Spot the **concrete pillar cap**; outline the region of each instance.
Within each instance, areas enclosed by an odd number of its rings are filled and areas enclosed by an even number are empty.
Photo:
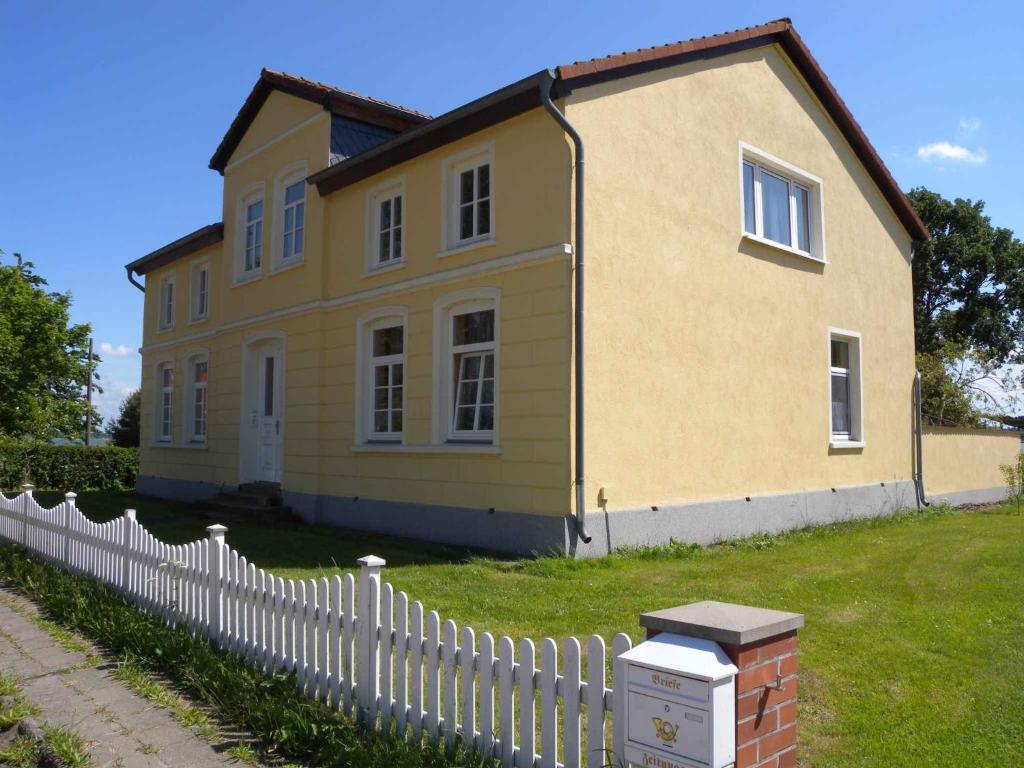
[[[672,608],[641,614],[640,624],[650,632],[664,632],[705,639],[728,645],[743,646],[797,630],[804,625],[804,616],[800,614],[715,601],[702,601]]]

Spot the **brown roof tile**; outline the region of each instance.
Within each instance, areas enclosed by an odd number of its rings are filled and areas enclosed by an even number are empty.
[[[430,120],[430,116],[416,110],[301,77],[270,69],[264,68],[210,161],[209,167],[222,173],[234,151],[271,92],[276,90],[320,104],[328,111],[400,131]]]
[[[639,73],[646,70],[675,65],[695,56],[709,57],[728,54],[739,48],[778,44],[796,67],[851,146],[910,235],[917,241],[928,240],[929,232],[862,129],[787,17],[763,24],[729,32],[563,65],[558,68],[560,93],[565,94],[586,86]]]

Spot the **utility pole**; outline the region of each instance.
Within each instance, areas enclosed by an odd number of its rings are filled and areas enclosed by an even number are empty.
[[[93,378],[92,372],[93,364],[93,339],[90,337],[89,341],[87,373],[87,407],[86,422],[85,445],[90,447],[91,443],[92,421],[92,400]]]

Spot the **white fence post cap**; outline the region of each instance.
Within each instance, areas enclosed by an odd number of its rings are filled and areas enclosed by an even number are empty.
[[[136,509],[125,509],[123,515],[125,519],[136,520]]]
[[[374,555],[369,555],[360,558],[356,561],[363,567],[368,568],[378,568],[386,566],[386,560]]]
[[[77,493],[72,492],[65,493],[65,498],[67,502],[74,504],[77,497]]]
[[[30,494],[34,491],[35,487],[32,483],[26,483],[22,485],[23,492]]]
[[[222,541],[224,540],[224,536],[228,529],[227,527],[221,524],[214,524],[207,527],[206,529],[209,535],[211,541],[217,540]]]

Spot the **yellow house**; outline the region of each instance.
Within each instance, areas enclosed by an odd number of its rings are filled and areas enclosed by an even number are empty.
[[[506,551],[599,554],[615,546],[681,539],[704,541],[855,515],[876,514],[915,503],[914,350],[910,261],[927,231],[787,19],[760,27],[544,70],[438,117],[265,69],[209,164],[223,175],[223,218],[127,265],[129,279],[145,291],[140,492],[192,500],[268,483],[305,520]]]

